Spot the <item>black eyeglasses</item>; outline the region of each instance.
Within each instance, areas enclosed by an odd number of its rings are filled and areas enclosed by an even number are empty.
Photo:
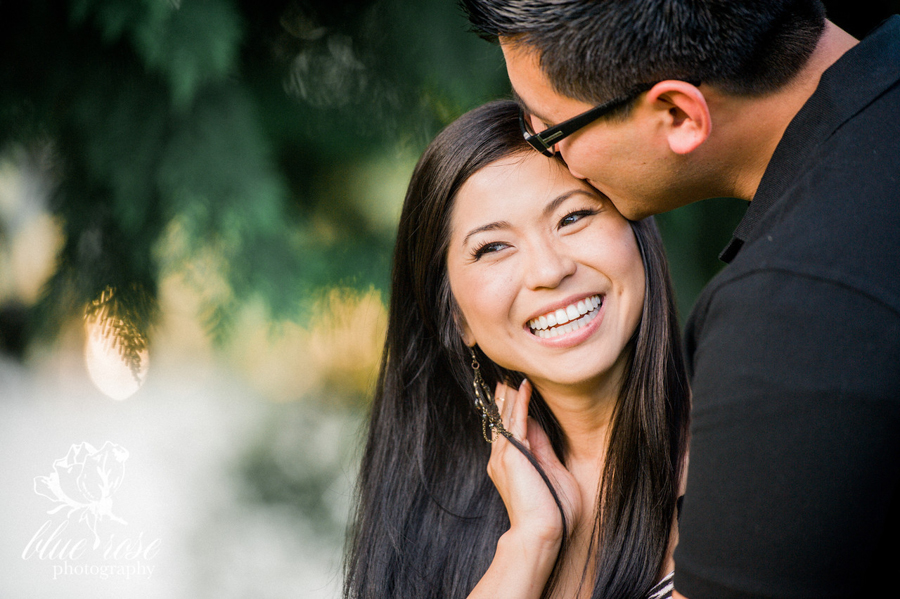
[[[563,122],[538,133],[534,132],[523,108],[520,106],[519,116],[521,129],[526,142],[536,150],[547,156],[552,157],[556,154],[555,145],[568,136],[605,115],[632,102],[643,93],[651,89],[656,83],[639,85],[626,95],[601,104]],[[699,85],[699,82],[689,81],[694,85]]]

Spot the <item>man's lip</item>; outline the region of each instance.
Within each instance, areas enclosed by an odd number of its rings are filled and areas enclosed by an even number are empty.
[[[526,319],[524,325],[525,329],[530,329],[529,324],[532,320],[548,314],[559,309],[565,309],[568,305],[576,304],[581,301],[594,296],[599,296],[601,300],[605,297],[604,293],[597,291],[590,292],[571,296],[566,299],[553,304],[549,304]]]

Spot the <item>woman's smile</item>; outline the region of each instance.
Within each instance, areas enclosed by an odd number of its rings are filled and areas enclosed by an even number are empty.
[[[549,339],[580,330],[589,324],[599,313],[603,298],[597,294],[569,304],[564,307],[550,310],[539,317],[530,320],[526,325],[532,334],[542,339]]]

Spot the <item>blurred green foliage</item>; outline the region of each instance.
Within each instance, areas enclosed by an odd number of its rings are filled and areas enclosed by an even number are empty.
[[[32,310],[33,322],[52,335],[60,324],[111,289],[118,306],[113,312],[133,318],[140,334],[147,336],[161,277],[212,250],[229,286],[228,293],[207,293],[204,311],[213,334],[225,333],[237,307],[252,297],[262,297],[275,317],[293,316],[314,289],[336,284],[385,286],[393,236],[364,209],[367,198],[347,197],[347,181],[373,157],[396,156],[404,147],[416,154],[439,128],[468,108],[504,92],[505,81],[499,52],[468,33],[464,18],[450,1],[410,3],[393,1],[342,2],[306,1],[267,3],[227,0],[59,0],[5,4],[0,32],[0,146],[52,147],[54,191],[49,206],[63,224],[65,245],[43,301]]]
[[[393,231],[368,207],[384,195],[378,188],[399,169],[408,174],[411,160],[441,127],[469,108],[510,92],[499,50],[474,36],[453,0],[299,0],[275,2],[236,0],[37,0],[0,4],[0,150],[23,147],[52,155],[48,172],[54,184],[49,207],[62,223],[65,242],[57,268],[41,301],[33,307],[27,336],[57,332],[59,324],[104,296],[104,311],[131,320],[133,333],[145,340],[155,317],[160,279],[206,255],[215,255],[228,289],[205,293],[203,313],[213,335],[226,334],[239,306],[252,298],[263,298],[273,317],[295,316],[315,289],[338,284],[386,287]],[[742,205],[715,199],[659,218],[673,263],[681,311],[686,313],[700,287],[720,266],[715,257],[740,215]],[[828,2],[830,13],[851,15],[854,34],[861,35],[898,4],[891,0],[848,11],[848,2]]]

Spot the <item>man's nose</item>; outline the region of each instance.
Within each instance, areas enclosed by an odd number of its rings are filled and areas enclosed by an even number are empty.
[[[567,140],[564,140],[559,143],[554,145],[554,150],[557,156],[559,156],[568,169],[571,175],[576,178],[581,180],[585,180],[588,178],[580,172],[577,168],[573,168],[573,165],[568,161],[569,154]]]

